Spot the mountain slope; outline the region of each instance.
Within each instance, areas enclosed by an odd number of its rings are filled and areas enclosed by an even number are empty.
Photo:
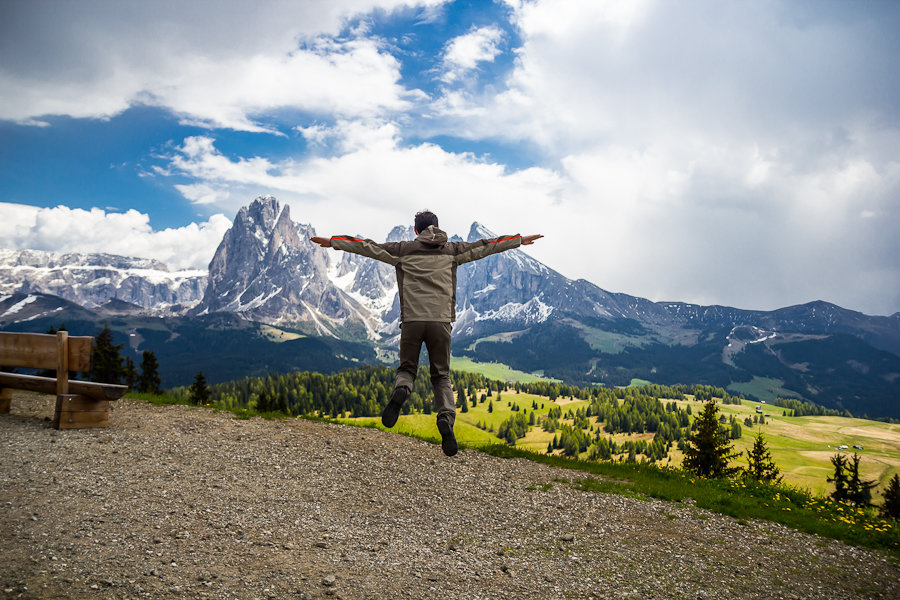
[[[316,233],[311,226],[293,223],[288,206],[281,207],[273,196],[258,198],[238,212],[231,229],[227,231],[210,264],[208,285],[202,300],[190,313],[196,316],[219,312],[236,313],[249,320],[294,327],[312,334],[355,339],[374,338],[377,322],[365,307],[333,283],[329,277],[329,256],[308,239]]]
[[[86,307],[100,306],[111,299],[121,300],[148,309],[167,309],[171,312],[176,312],[199,301],[206,286],[206,272],[201,270],[170,272],[165,264],[155,260],[125,257],[99,253],[87,254],[70,253],[62,254],[31,250],[0,250],[0,295],[38,293],[55,295]]]

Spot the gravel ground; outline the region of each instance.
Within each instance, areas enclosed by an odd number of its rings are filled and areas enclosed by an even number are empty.
[[[55,398],[17,392],[10,415],[0,415],[0,510],[0,593],[10,598],[470,598],[828,598],[900,598],[900,567],[896,558],[756,520],[747,524],[691,506],[574,490],[569,482],[588,476],[520,460],[503,460],[469,450],[446,459],[436,445],[375,430],[304,421],[237,420],[229,414],[181,406],[158,407],[125,399],[117,403],[107,429],[56,431],[49,427]]]

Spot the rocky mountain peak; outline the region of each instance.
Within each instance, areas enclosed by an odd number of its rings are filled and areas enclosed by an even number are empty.
[[[371,316],[351,297],[333,283],[329,276],[329,253],[308,240],[316,231],[309,225],[294,223],[288,206],[281,206],[273,196],[261,196],[238,212],[232,227],[225,235],[210,264],[209,283],[202,301],[194,311],[195,315],[216,312],[235,312],[250,320],[289,325],[320,335],[355,337],[371,337],[375,334]]]
[[[471,242],[477,241],[481,239],[488,239],[498,237],[498,234],[496,234],[483,225],[476,221],[472,223],[468,236],[467,235],[466,241]]]
[[[388,242],[410,241],[416,238],[414,227],[410,226],[406,227],[398,225],[393,228],[388,234],[386,240]]]

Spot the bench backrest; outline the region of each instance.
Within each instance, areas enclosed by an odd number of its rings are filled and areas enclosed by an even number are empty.
[[[58,393],[67,393],[68,371],[90,372],[92,365],[93,336],[69,336],[67,331],[60,331],[56,335],[50,334],[0,332],[0,366],[56,370],[58,382]]]

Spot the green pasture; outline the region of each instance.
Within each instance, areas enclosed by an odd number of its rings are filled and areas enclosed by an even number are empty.
[[[734,383],[727,386],[727,390],[731,393],[737,395],[750,395],[764,401],[771,403],[776,397],[791,398],[799,398],[800,396],[795,392],[782,387],[784,382],[780,379],[759,377],[754,376],[750,382]]]
[[[757,429],[762,432],[775,462],[783,474],[785,483],[821,496],[827,495],[832,489],[826,478],[834,472],[830,460],[841,444],[849,447],[844,453],[850,456],[855,450],[861,457],[861,475],[879,482],[873,493],[878,499],[887,482],[895,473],[900,474],[900,425],[853,418],[816,416],[783,417],[783,408],[745,400],[741,405],[718,404],[720,413],[727,417],[735,415],[743,428],[742,438],[733,441],[733,449],[741,454],[734,462],[741,467],[747,465],[746,452],[752,447]],[[458,409],[455,432],[460,444],[480,445],[502,442],[496,435],[502,422],[514,414],[513,405],[527,418],[533,411],[538,422],[555,406],[559,406],[564,414],[588,406],[586,401],[558,398],[555,404],[543,396],[505,391],[498,397],[496,393],[464,412]],[[414,414],[401,416],[394,430],[408,435],[432,439],[438,438],[433,415]],[[556,434],[547,432],[536,425],[515,445],[524,450],[543,453]],[[743,424],[744,417],[756,415],[757,405],[772,416],[765,417],[766,424],[750,428]],[[652,440],[653,433],[609,436],[618,442],[641,439]],[[381,429],[379,417],[340,419],[347,423],[374,424]],[[681,464],[682,454],[673,447],[668,459],[662,463],[677,467]],[[695,416],[703,403],[690,399],[676,402],[681,406],[690,405]],[[603,426],[592,417],[595,428]],[[853,449],[854,444],[863,446],[863,450]],[[563,419],[559,422],[571,424],[571,420]],[[487,412],[492,403],[493,411]],[[533,402],[539,407],[533,410]]]
[[[419,414],[401,415],[391,431],[405,435],[435,442],[440,442],[440,437],[436,425],[436,414],[427,415]],[[481,444],[496,443],[500,441],[497,437],[479,429],[473,425],[458,418],[454,427],[455,434],[459,442],[476,445]],[[336,419],[337,422],[356,425],[371,426],[384,430],[380,417],[361,417]]]
[[[628,387],[636,387],[653,384],[651,381],[637,378],[636,378],[632,378],[630,382]]]
[[[562,399],[552,403],[548,398],[531,394],[508,391],[500,393],[499,399],[496,393],[473,407],[470,403],[468,412],[463,412],[458,408],[454,430],[458,441],[462,444],[477,445],[489,443],[503,443],[496,435],[502,423],[516,412],[512,408],[517,405],[521,413],[527,417],[534,411],[536,419],[545,416],[553,406],[559,406],[564,414],[569,410],[575,411],[588,405],[586,401]],[[435,425],[436,415],[412,414],[401,416],[392,430],[402,434],[428,439],[439,439]],[[526,437],[518,441],[517,446],[534,451],[545,452],[548,442],[553,440],[554,434],[545,432],[535,425]],[[380,429],[384,429],[380,422],[380,417],[338,418],[339,422],[358,425],[375,426]],[[533,403],[537,404],[538,408],[533,410]],[[490,405],[494,410],[488,412]],[[487,429],[480,428],[479,424]]]
[[[514,369],[502,363],[484,363],[474,361],[467,357],[461,357],[451,356],[450,368],[454,370],[481,374],[490,379],[513,382],[528,383],[540,381],[554,381],[558,382],[560,380],[545,377],[536,374],[528,373]]]
[[[900,473],[900,425],[855,418],[824,416],[782,417],[785,409],[769,404],[745,401],[740,405],[718,405],[720,413],[726,416],[736,415],[743,429],[742,439],[734,440],[733,449],[742,453],[736,463],[742,466],[746,465],[746,451],[752,447],[757,429],[761,431],[776,463],[784,476],[785,483],[806,489],[815,494],[824,495],[833,491],[826,479],[834,472],[830,460],[840,446],[845,445],[849,448],[842,452],[848,456],[855,452],[861,456],[861,476],[878,481],[878,486],[873,492],[879,497],[887,481],[896,473]],[[772,416],[765,418],[766,424],[748,428],[743,423],[744,417],[756,415],[756,406]],[[702,403],[691,401],[693,414],[697,414]],[[853,445],[861,445],[863,450],[853,449]],[[673,454],[673,464],[680,464],[680,455],[677,463]]]

